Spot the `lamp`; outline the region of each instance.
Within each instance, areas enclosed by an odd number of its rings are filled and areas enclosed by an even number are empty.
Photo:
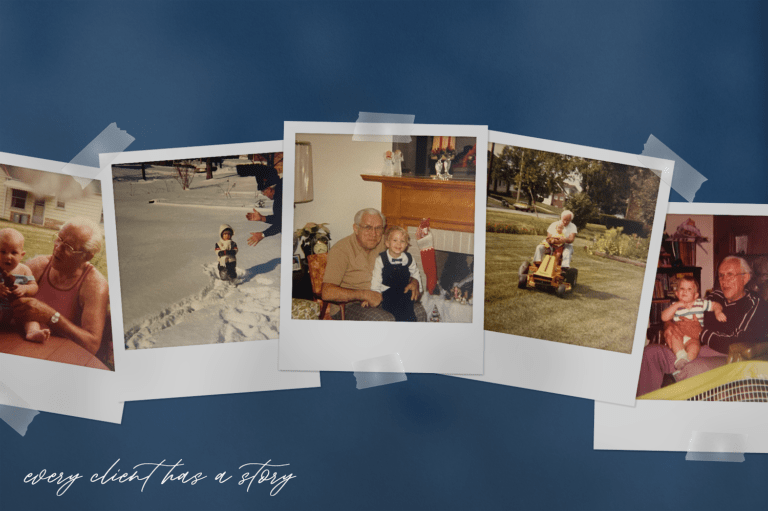
[[[301,203],[308,202],[313,200],[313,176],[312,153],[311,143],[307,142],[295,141],[295,188],[294,203]]]

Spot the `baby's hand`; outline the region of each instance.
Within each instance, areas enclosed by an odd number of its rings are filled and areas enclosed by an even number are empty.
[[[10,295],[15,299],[21,298],[21,297],[25,296],[25,293],[23,289],[22,290],[20,286],[14,286],[14,288],[10,290]]]
[[[722,312],[716,312],[715,315],[716,315],[716,319],[720,322],[726,322],[727,320],[727,319],[726,315]]]
[[[368,302],[367,301],[363,301],[361,304],[361,307],[368,307],[370,306]]]

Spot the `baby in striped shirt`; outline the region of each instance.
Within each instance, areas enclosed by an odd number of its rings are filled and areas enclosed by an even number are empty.
[[[661,313],[662,322],[672,321],[679,322],[681,318],[696,319],[703,328],[704,325],[704,312],[713,311],[718,321],[723,322],[727,320],[720,303],[709,300],[702,300],[699,296],[698,282],[692,276],[684,276],[679,280],[676,293],[678,301],[673,303]],[[679,370],[689,362],[696,358],[700,350],[701,345],[698,339],[693,339],[688,336],[672,335],[668,345],[676,355],[675,368]]]

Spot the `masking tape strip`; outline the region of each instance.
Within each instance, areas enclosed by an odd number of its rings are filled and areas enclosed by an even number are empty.
[[[693,202],[696,193],[700,187],[708,179],[697,171],[659,140],[651,134],[644,146],[644,151],[637,157],[645,167],[651,168],[663,181],[669,185],[689,202]],[[646,157],[651,157],[675,161],[674,172],[670,183],[668,177],[665,180],[665,172],[668,176],[668,169],[656,170],[652,168],[654,164]]]
[[[398,353],[362,360],[353,363],[354,376],[357,382],[356,388],[359,390],[403,381],[407,380],[403,363]]]
[[[689,443],[689,448],[685,460],[691,461],[745,462],[744,453],[746,443],[746,436],[742,434],[718,433],[709,432],[693,431]]]
[[[22,436],[25,436],[28,426],[39,412],[28,408],[28,404],[7,386],[0,382],[0,399],[8,404],[0,404],[0,418],[4,421]]]
[[[413,128],[413,124],[415,119],[415,115],[405,114],[391,114],[381,113],[359,112],[359,116],[353,134],[353,141],[392,142],[405,143],[409,143],[411,140],[410,134]]]
[[[87,177],[73,176],[83,189],[105,168],[109,167],[112,161],[133,142],[135,138],[117,127],[116,123],[112,123],[86,146],[66,165],[62,168],[61,172],[72,175],[77,165],[77,174],[83,174],[83,167],[89,167],[94,170],[86,172]],[[100,162],[99,154],[108,153],[109,157]]]

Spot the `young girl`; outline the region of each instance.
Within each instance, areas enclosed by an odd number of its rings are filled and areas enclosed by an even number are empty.
[[[402,226],[390,226],[384,234],[387,250],[381,253],[375,262],[370,290],[382,293],[382,308],[394,315],[396,321],[416,321],[411,293],[405,293],[405,288],[409,283],[411,278],[415,278],[420,283],[420,273],[414,259],[407,251],[409,244],[409,237],[407,232]]]

